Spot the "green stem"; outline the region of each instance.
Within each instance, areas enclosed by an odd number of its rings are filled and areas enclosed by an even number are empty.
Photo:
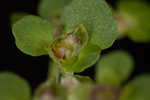
[[[58,66],[60,65],[51,60],[49,64],[48,77],[48,79],[53,79],[57,81],[55,82],[59,82],[60,76],[60,68],[59,70],[60,67]]]

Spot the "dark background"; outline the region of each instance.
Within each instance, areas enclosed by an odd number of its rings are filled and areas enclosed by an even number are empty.
[[[48,69],[47,64],[48,66],[49,57],[47,56],[36,57],[32,57],[28,55],[22,53],[15,45],[15,43],[14,38],[12,34],[11,29],[9,22],[9,15],[14,12],[18,11],[22,11],[31,13],[32,14],[36,14],[36,10],[37,6],[39,0],[9,0],[6,2],[1,2],[0,4],[1,8],[2,6],[0,14],[2,18],[0,20],[1,24],[0,37],[0,71],[11,71],[16,73],[27,80],[30,84],[33,90],[34,89],[40,84],[40,83],[46,79],[46,74]],[[149,59],[150,55],[149,50],[150,52],[150,43],[143,43],[145,44],[139,43],[135,43],[128,39],[129,38],[125,38],[121,40],[118,40],[114,43],[112,47],[108,49],[103,51],[102,54],[107,53],[113,50],[118,49],[122,49],[129,52],[133,57],[135,61],[135,69],[133,73],[130,78],[131,79],[135,76],[144,73],[150,72],[150,61]],[[93,78],[94,74],[94,67],[90,68],[81,73],[83,75],[87,75]],[[113,5],[115,8],[116,1],[118,0],[107,0],[109,4]]]

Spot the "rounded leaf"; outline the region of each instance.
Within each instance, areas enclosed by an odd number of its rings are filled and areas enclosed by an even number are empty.
[[[93,87],[94,86],[90,83],[85,83],[83,84],[79,84],[77,88],[76,88],[71,95],[70,93],[68,97],[69,99],[67,100],[92,100],[90,99],[89,99],[91,95],[91,91]]]
[[[29,85],[25,80],[14,74],[9,72],[1,72],[0,75],[0,100],[31,100],[31,92],[29,86]]]
[[[16,42],[17,47],[23,52],[29,55],[34,56],[39,56],[48,54],[48,53],[47,49],[53,39],[53,35],[55,31],[55,29],[52,25],[51,23],[46,20],[42,19],[39,17],[31,15],[27,16],[26,16],[21,19],[14,24],[12,28],[13,34],[15,36]]]
[[[149,95],[150,91],[150,74],[145,74],[137,77],[126,85],[121,94],[120,99],[121,100],[149,100],[150,98],[150,93]]]
[[[118,10],[120,14],[120,17],[124,20],[124,24],[126,24],[126,26],[124,26],[128,28],[126,28],[129,38],[131,38],[133,41],[138,42],[146,42],[150,41],[150,31],[149,33],[150,26],[149,21],[150,23],[150,7],[147,2],[139,1],[120,1],[118,4]]]
[[[69,68],[71,68],[75,71],[73,72],[81,72],[90,67],[96,63],[100,56],[101,51],[99,47],[96,45],[95,45],[88,43],[87,46],[84,47],[81,51],[75,63]]]
[[[133,69],[133,60],[131,56],[127,53],[122,51],[114,51],[110,53],[103,56],[98,63],[96,67],[96,78],[99,83],[111,85],[120,85],[123,81],[127,79],[131,73]]]
[[[69,95],[69,100],[118,100],[120,89],[121,88],[108,86],[107,85],[103,85],[99,84],[101,85],[96,85],[89,83],[83,83],[85,84],[80,84],[74,91],[73,93]]]
[[[67,93],[66,89],[59,84],[56,83],[55,80],[49,80],[44,83],[40,85],[40,86],[36,91],[34,95],[34,99],[32,100],[67,100]]]
[[[66,7],[65,8],[63,12],[62,19],[61,19],[64,25],[66,31],[77,26],[81,24],[83,24],[88,32],[90,38],[89,39],[90,43],[95,44],[93,45],[98,45],[101,49],[105,49],[111,46],[116,38],[117,29],[117,25],[116,22],[112,16],[112,15],[111,11],[109,7],[106,3],[105,0],[74,0]]]

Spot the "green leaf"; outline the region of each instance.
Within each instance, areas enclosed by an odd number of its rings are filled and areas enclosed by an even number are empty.
[[[48,47],[52,41],[53,39],[53,35],[55,31],[55,29],[50,22],[46,21],[47,20],[42,19],[39,17],[31,15],[27,16],[26,16],[21,19],[14,24],[12,28],[13,34],[15,36],[16,42],[17,47],[23,52],[29,55],[34,56],[39,56],[48,54],[48,50],[47,52]]]
[[[85,83],[83,84],[79,84],[79,86],[71,93],[73,94],[69,94],[68,98],[70,98],[67,100],[90,100],[91,92],[91,91],[93,87],[93,85],[89,83]]]
[[[118,97],[119,99],[120,88],[118,87],[101,84],[97,84],[99,85],[94,85],[93,89],[92,87],[91,95],[90,96],[91,100],[119,100]]]
[[[53,17],[58,16],[60,16],[61,13],[63,8],[72,0],[40,0],[38,7],[38,11],[39,15],[43,17],[44,18],[49,19],[49,17],[55,16]]]
[[[109,86],[100,84],[101,85],[96,85],[89,83],[84,83],[82,84],[81,84],[74,90],[72,94],[69,94],[69,100],[119,100],[118,98],[119,94],[118,96],[120,89],[118,88]]]
[[[139,1],[120,1],[118,4],[118,10],[122,19],[126,22],[127,31],[129,38],[131,38],[133,41],[138,42],[146,42],[150,41],[150,31],[149,33],[150,26],[149,21],[150,23],[150,7],[148,3],[147,2]]]
[[[95,64],[98,59],[99,59],[101,50],[100,49],[98,46],[88,43],[88,45],[83,48],[78,57],[75,63],[73,63],[75,64],[69,67],[73,69],[71,70],[74,70],[74,72],[81,72]]]
[[[31,100],[31,90],[30,92],[29,84],[23,79],[13,73],[7,72],[1,72],[0,75],[0,100]]]
[[[149,100],[150,98],[150,93],[149,95],[150,91],[150,74],[145,74],[137,77],[126,85],[121,94],[120,100]]]
[[[70,6],[65,7],[64,11],[63,12],[62,19],[61,19],[64,25],[65,30],[68,31],[68,30],[73,28],[81,24],[83,24],[87,30],[90,38],[89,39],[90,43],[95,44],[93,45],[98,45],[101,49],[105,49],[111,46],[116,38],[117,29],[117,25],[116,22],[112,16],[111,10],[110,9],[106,3],[105,0],[74,0],[68,5]]]
[[[34,99],[32,100],[67,100],[67,93],[66,89],[59,84],[55,83],[55,81],[53,80],[49,80],[44,83],[40,85],[40,86],[36,91],[34,95]]]
[[[98,63],[96,67],[96,79],[99,83],[111,85],[119,85],[128,78],[131,73],[133,69],[133,60],[131,56],[127,53],[123,51],[114,51],[110,53],[103,56]]]
[[[27,15],[28,15],[28,13],[22,12],[14,12],[16,13],[12,13],[10,16],[10,21],[12,26],[16,21],[20,20],[22,17],[23,17]]]

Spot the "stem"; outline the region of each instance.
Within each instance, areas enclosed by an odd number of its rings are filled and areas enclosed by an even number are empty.
[[[49,64],[49,70],[48,75],[48,79],[53,79],[57,81],[55,82],[59,82],[60,78],[60,73],[59,64],[58,64],[51,60]]]

